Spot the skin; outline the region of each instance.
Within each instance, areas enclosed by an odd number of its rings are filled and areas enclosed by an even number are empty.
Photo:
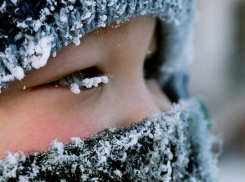
[[[83,138],[91,136],[104,128],[124,126],[137,122],[154,113],[168,110],[172,105],[165,95],[158,87],[154,80],[145,80],[142,73],[144,61],[147,56],[147,50],[155,51],[156,47],[156,41],[154,35],[154,29],[156,22],[153,17],[138,17],[132,19],[128,22],[123,24],[118,28],[113,28],[109,26],[96,30],[81,38],[81,44],[78,46],[70,45],[58,52],[56,57],[50,58],[46,66],[40,69],[28,72],[22,81],[16,81],[9,86],[0,96],[0,114],[1,118],[0,123],[0,156],[5,156],[7,151],[15,152],[20,151],[28,152],[33,151],[43,151],[48,148],[51,142],[55,139],[62,142],[67,142],[74,136]],[[65,76],[73,72],[85,69],[94,66],[103,73],[109,75],[109,84],[100,84],[99,87],[90,89],[82,89],[80,94],[77,95],[71,92],[69,87],[62,86],[56,87],[52,84],[46,84]],[[23,85],[27,87],[23,91]]]

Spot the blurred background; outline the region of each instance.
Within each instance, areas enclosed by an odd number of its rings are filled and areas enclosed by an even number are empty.
[[[195,51],[195,58],[190,69],[191,74],[190,79],[190,91],[192,95],[202,95],[209,104],[210,112],[215,124],[214,132],[220,134],[224,140],[223,148],[223,152],[220,158],[219,165],[220,167],[219,182],[245,182],[245,0],[197,0],[197,6],[199,10],[198,19],[195,25],[195,33],[194,37]]]

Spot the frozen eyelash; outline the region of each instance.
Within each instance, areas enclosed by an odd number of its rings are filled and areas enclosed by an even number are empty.
[[[85,78],[85,74],[83,73],[81,72],[83,71],[77,71],[79,72],[75,72],[64,77],[56,81],[56,83],[57,85],[70,86],[70,85],[78,80],[83,80]]]
[[[95,77],[91,75],[99,75],[100,73],[94,68],[89,68],[89,69],[81,71],[76,72],[66,76],[56,81],[56,85],[60,85],[69,86],[72,92],[76,94],[78,94],[81,92],[80,88],[87,88],[96,87],[101,83],[107,84],[109,81],[108,76],[104,75],[100,76],[97,76]],[[90,77],[92,78],[87,78]]]
[[[80,91],[80,87],[84,87],[89,88],[94,87],[92,86],[96,87],[101,83],[107,84],[109,81],[108,76],[100,76],[98,77],[88,78],[81,80],[83,81],[77,80],[75,80],[75,82],[69,85],[72,92],[76,94],[79,94],[81,90]]]
[[[92,86],[96,87],[101,83],[105,83],[106,85],[109,81],[108,76],[98,76],[100,77],[87,78],[83,80],[82,79],[82,84],[87,88],[91,88]]]

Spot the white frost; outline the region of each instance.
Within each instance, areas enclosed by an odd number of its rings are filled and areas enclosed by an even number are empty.
[[[70,86],[71,91],[75,94],[78,94],[82,91],[79,89],[79,85],[76,83],[72,83]]]
[[[18,0],[12,0],[10,1],[14,4],[16,4]]]
[[[91,88],[93,84],[93,79],[85,78],[87,79],[85,79],[82,81],[83,85],[87,88]]]
[[[87,78],[82,81],[82,84],[87,88],[91,88],[92,86],[97,87],[99,87],[97,86],[101,83],[105,83],[105,84],[109,83],[109,81],[108,76],[101,76],[99,77]]]
[[[104,21],[102,22],[106,21],[107,17],[106,15],[102,15],[104,16],[100,16],[101,21]]]
[[[102,83],[106,84],[110,82],[109,81],[108,76],[102,76],[100,77],[102,82]]]
[[[19,66],[16,67],[11,70],[11,72],[14,76],[15,78],[19,80],[23,79],[25,75],[24,72],[23,68],[22,68]]]
[[[81,20],[84,20],[90,18],[92,14],[91,12],[87,12],[84,16],[81,17]]]
[[[114,0],[110,1],[107,5],[109,7],[113,6],[117,1],[118,0]]]
[[[101,78],[99,77],[95,77],[91,79],[93,79],[93,85],[94,87],[98,87],[98,86],[101,82]]]
[[[67,16],[65,12],[65,8],[63,8],[62,10],[61,8],[60,14],[60,18],[61,22],[66,23],[68,20]]]
[[[80,88],[83,87],[89,88],[94,87],[99,87],[97,86],[101,83],[107,84],[109,81],[108,76],[100,76],[98,77],[88,78],[84,79],[81,81],[77,78],[74,79],[74,83],[73,83],[69,85],[72,92],[76,94],[79,94],[81,92]],[[63,82],[59,83],[62,84],[62,83]],[[65,83],[64,85],[66,85]]]
[[[37,21],[33,21],[33,27],[35,32],[37,32],[41,26],[42,24],[40,20],[35,20]]]
[[[2,11],[6,9],[6,1],[4,1],[4,2],[0,8],[0,11]]]
[[[31,59],[30,61],[35,69],[38,69],[46,65],[47,62],[49,57],[50,57],[50,54],[52,46],[51,43],[53,39],[52,37],[44,37],[37,43],[39,44],[35,45],[33,43],[29,45],[28,50],[29,53],[34,53],[31,55]],[[35,55],[33,54],[36,53]]]
[[[17,27],[24,28],[24,29],[29,27],[26,23],[25,21],[21,22],[17,22]]]
[[[56,138],[52,143],[52,148],[55,148],[56,150],[59,154],[63,154],[64,150],[64,145],[61,141],[60,143]]]
[[[117,176],[122,177],[122,172],[120,170],[116,169],[114,172]]]
[[[3,174],[3,176],[10,177],[16,177],[16,173],[17,169],[18,159],[17,161],[18,154],[13,154],[9,152],[8,153],[7,157],[6,157],[4,162],[9,165],[9,166],[8,170],[5,170]]]

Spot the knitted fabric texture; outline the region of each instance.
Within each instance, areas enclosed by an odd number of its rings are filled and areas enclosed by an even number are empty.
[[[0,90],[7,87],[9,83],[15,80],[20,80],[24,78],[25,72],[34,68],[38,69],[44,66],[51,55],[55,56],[58,51],[72,42],[76,45],[80,45],[80,38],[84,35],[100,27],[104,27],[108,24],[115,22],[120,23],[128,20],[129,18],[141,15],[151,15],[157,17],[164,22],[164,26],[166,30],[166,38],[168,45],[164,54],[165,63],[161,69],[166,72],[172,72],[183,66],[188,58],[189,46],[187,45],[189,41],[190,30],[193,14],[193,0],[95,0],[25,0],[5,0],[0,2]]]
[[[138,124],[134,124],[129,127],[121,128],[117,129],[113,128],[102,131],[92,138],[82,140],[78,138],[72,138],[70,143],[64,144],[55,140],[46,152],[40,153],[36,153],[26,156],[20,153],[13,154],[9,153],[5,159],[0,161],[0,181],[94,181],[141,181],[170,182],[168,181],[181,182],[211,182],[216,181],[217,170],[216,165],[217,160],[215,155],[211,152],[211,147],[216,138],[209,134],[210,122],[206,115],[205,105],[197,99],[193,99],[186,101],[181,101],[180,104],[174,106],[171,111],[148,118]]]

